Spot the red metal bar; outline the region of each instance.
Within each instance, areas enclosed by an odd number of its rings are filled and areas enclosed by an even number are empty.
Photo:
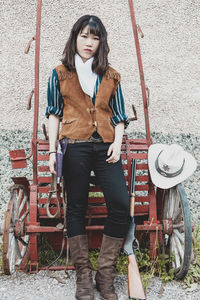
[[[35,54],[35,85],[34,92],[35,90],[34,97],[34,113],[33,134],[32,147],[33,151],[33,184],[36,185],[37,183],[37,142],[38,122],[39,102],[39,64],[40,44],[40,34],[41,20],[41,16],[42,0],[38,0],[37,3],[37,10],[36,29],[36,33]]]
[[[133,32],[134,34],[135,44],[137,56],[139,70],[141,85],[143,101],[144,109],[145,124],[146,130],[146,135],[148,147],[151,143],[150,128],[149,122],[149,119],[147,103],[146,89],[144,75],[142,61],[140,49],[138,34],[135,16],[133,4],[133,2],[132,0],[128,0],[131,17]]]

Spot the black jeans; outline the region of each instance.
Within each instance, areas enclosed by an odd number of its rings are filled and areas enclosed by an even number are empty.
[[[116,237],[125,237],[128,229],[129,219],[129,198],[124,176],[121,159],[115,163],[106,163],[107,153],[110,143],[99,143],[79,142],[81,143],[68,144],[66,153],[64,157],[63,166],[63,172],[67,193],[67,223],[68,237],[85,234],[85,217],[88,204],[89,180],[91,170],[93,170],[102,189],[106,203],[108,214],[104,227],[104,233],[109,236]]]

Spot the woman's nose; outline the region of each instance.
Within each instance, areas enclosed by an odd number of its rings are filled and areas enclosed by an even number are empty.
[[[87,46],[90,46],[91,47],[93,43],[92,39],[90,38],[88,38],[87,41]]]

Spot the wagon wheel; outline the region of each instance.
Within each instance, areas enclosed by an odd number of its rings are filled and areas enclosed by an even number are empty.
[[[189,269],[192,251],[192,229],[191,222],[189,205],[187,199],[184,189],[180,183],[179,185],[164,191],[163,200],[163,209],[164,231],[164,246],[166,250],[170,255],[170,256],[174,256],[174,261],[172,265],[175,270],[175,275],[177,279],[183,279],[186,275]]]
[[[20,265],[22,262],[27,250],[29,242],[29,235],[26,235],[25,230],[25,223],[29,222],[29,196],[27,190],[21,185],[15,185],[10,188],[11,196],[5,216],[4,224],[3,239],[3,267],[5,275],[12,275],[15,271],[15,267]]]

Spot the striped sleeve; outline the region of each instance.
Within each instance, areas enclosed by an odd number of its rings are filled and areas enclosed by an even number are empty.
[[[125,128],[127,128],[130,122],[125,112],[124,98],[123,97],[120,81],[119,83],[115,94],[110,100],[109,105],[112,111],[113,115],[111,119],[111,121],[114,127],[120,122],[124,122]]]
[[[63,100],[62,96],[60,92],[60,86],[56,69],[53,69],[53,70],[50,77],[49,78],[48,82],[47,95],[47,104],[45,116],[48,118],[50,114],[58,115],[60,118],[60,120],[62,120],[63,112]]]

